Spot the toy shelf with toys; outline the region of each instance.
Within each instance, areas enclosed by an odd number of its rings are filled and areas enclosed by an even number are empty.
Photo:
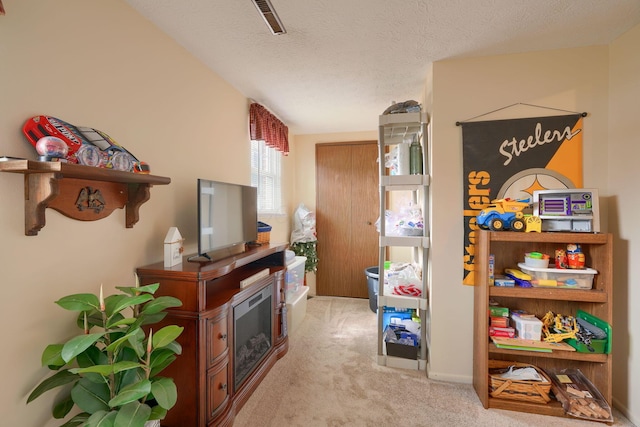
[[[506,363],[529,365],[554,377],[554,373],[578,370],[584,377],[580,382],[587,383],[602,396],[602,400],[595,403],[606,409],[612,402],[612,357],[611,334],[612,310],[612,235],[603,233],[548,232],[534,233],[478,230],[476,236],[474,307],[474,387],[484,407],[568,417],[575,416],[566,410],[568,399],[555,399],[552,394],[548,400],[516,399],[514,393],[497,392],[492,375],[493,369]],[[579,245],[583,255],[583,269],[556,269],[554,265],[543,267],[533,267],[524,263],[525,254],[555,254],[556,250],[566,249],[568,245]],[[604,342],[580,343],[575,334],[581,321],[587,321],[598,329],[605,330],[607,335]],[[512,270],[525,274],[510,286],[497,286],[494,279]],[[487,318],[490,304],[502,309],[502,315],[508,313],[508,320],[491,325]],[[568,285],[563,274],[586,280],[579,286]],[[538,280],[538,286],[526,285],[526,272],[530,273],[530,281]],[[554,274],[554,278],[534,276],[541,273]],[[519,338],[518,331],[526,335],[526,339]],[[508,330],[509,326],[515,330],[513,334]]]

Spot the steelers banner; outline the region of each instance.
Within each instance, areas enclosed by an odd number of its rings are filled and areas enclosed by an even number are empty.
[[[545,189],[582,188],[582,140],[583,120],[580,114],[558,116],[471,122],[461,123],[463,140],[464,205],[464,285],[474,285],[475,232],[478,228],[476,222],[476,215],[495,199],[532,200],[533,191]]]

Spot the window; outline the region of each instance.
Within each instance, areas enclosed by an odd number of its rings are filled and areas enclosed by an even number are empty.
[[[251,185],[258,188],[258,214],[282,214],[283,210],[282,206],[281,185],[282,178],[281,173],[281,153],[275,149],[267,146],[264,140],[251,140]]]

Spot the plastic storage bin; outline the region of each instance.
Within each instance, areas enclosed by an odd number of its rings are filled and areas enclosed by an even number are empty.
[[[543,325],[542,321],[534,317],[526,317],[512,316],[512,320],[516,329],[518,338],[539,341],[541,340],[542,330]]]
[[[304,286],[304,281],[306,257],[302,256],[295,256],[293,260],[287,265],[287,269],[285,275],[285,299],[287,299],[288,295],[297,292],[300,288]]]
[[[298,327],[303,320],[306,314],[307,300],[309,289],[307,286],[302,286],[295,292],[291,294],[286,298],[287,314],[287,325],[289,334],[293,333]]]
[[[590,268],[578,269],[535,268],[528,266],[522,262],[517,265],[521,271],[531,276],[533,286],[547,286],[571,289],[592,289],[594,276],[598,273],[596,270]],[[535,283],[536,280],[540,283]]]

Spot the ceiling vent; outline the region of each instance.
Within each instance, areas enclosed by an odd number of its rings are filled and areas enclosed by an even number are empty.
[[[260,13],[267,25],[271,29],[272,34],[277,35],[285,34],[286,31],[279,18],[276,12],[271,4],[269,0],[252,0],[252,1]]]

